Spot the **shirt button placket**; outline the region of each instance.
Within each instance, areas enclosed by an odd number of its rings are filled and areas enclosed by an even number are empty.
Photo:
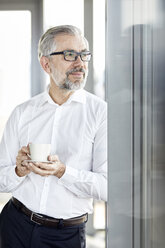
[[[61,114],[61,107],[59,106],[56,110],[54,116],[53,130],[52,134],[52,138],[51,142],[52,146],[52,152],[55,153],[56,151],[57,142],[58,136],[58,128],[60,120]]]
[[[46,177],[44,183],[42,192],[41,196],[40,207],[40,211],[41,213],[45,213],[46,212],[46,208],[48,195],[50,180],[50,178],[48,177]]]

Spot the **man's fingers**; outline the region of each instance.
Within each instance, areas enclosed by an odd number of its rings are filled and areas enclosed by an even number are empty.
[[[23,155],[25,156],[17,156],[17,159],[21,161],[28,160],[30,158],[26,155],[27,156]]]
[[[20,163],[25,160],[29,160],[31,158],[28,156],[29,150],[26,146],[23,146],[18,152],[18,154],[16,158],[17,162]]]
[[[57,155],[49,155],[48,158],[48,160],[54,162],[59,161],[59,159]]]
[[[40,162],[31,162],[21,161],[17,159],[17,162],[20,161],[18,162],[23,165],[21,166],[28,169],[32,172],[41,176],[46,176],[53,175],[59,178],[65,173],[66,166],[60,161],[57,155],[49,155],[48,158],[52,163]],[[27,158],[27,156],[20,155],[18,156],[21,160],[23,158]]]
[[[52,164],[47,163],[35,162],[34,164],[35,166],[44,170],[49,170],[50,171],[55,169],[55,167],[56,163],[50,163]]]
[[[21,165],[26,166],[28,169],[30,167],[29,164],[30,163],[25,161],[27,160],[25,160],[21,162]]]
[[[36,174],[43,176],[46,176],[51,175],[51,172],[47,170],[42,169],[36,166],[32,163],[29,163],[30,167],[31,167],[31,171],[35,173]]]
[[[15,168],[16,174],[20,177],[25,176],[31,172],[31,170],[29,166],[26,162],[26,160],[29,160],[30,159],[28,155],[29,153],[29,147],[23,146],[18,152],[18,154],[16,158],[16,170]]]
[[[28,154],[29,152],[29,147],[24,146],[21,148],[22,152],[24,152]]]
[[[25,156],[25,154],[29,154],[29,148],[25,146],[23,146],[18,152],[19,157],[20,156],[24,154]]]

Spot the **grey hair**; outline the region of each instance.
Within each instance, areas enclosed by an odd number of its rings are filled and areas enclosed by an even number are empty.
[[[89,47],[87,39],[85,37],[84,38],[80,29],[74,26],[70,25],[62,25],[60,26],[53,27],[47,30],[41,37],[38,44],[38,56],[39,60],[42,56],[48,56],[50,53],[55,51],[57,46],[56,43],[55,39],[57,35],[63,34],[74,35],[74,36],[78,35],[83,37],[86,44],[87,48]]]

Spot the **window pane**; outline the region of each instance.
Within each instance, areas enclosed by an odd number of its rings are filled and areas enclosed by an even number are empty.
[[[67,25],[74,25],[78,27],[83,31],[84,27],[84,1],[82,0],[59,0],[61,1],[55,0],[44,0],[44,28],[45,30],[52,26],[69,24]]]
[[[1,57],[0,64],[0,138],[1,138],[4,126],[11,112],[15,106],[24,101],[30,97],[30,59],[31,37],[31,13],[28,11],[0,11],[0,30],[1,34],[0,45],[0,53]]]

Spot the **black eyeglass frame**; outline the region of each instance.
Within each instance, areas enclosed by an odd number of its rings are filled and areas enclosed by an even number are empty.
[[[87,51],[77,52],[73,50],[63,50],[65,51],[54,52],[50,54],[49,55],[49,56],[63,54],[64,55],[64,59],[67,61],[72,62],[77,60],[78,56],[80,56],[81,60],[84,62],[89,62],[90,61],[92,56],[91,52]],[[76,55],[77,53],[77,55],[74,60],[68,60],[65,58],[65,54],[68,52],[74,52]],[[90,60],[83,60],[82,57],[83,53],[86,53],[86,55],[90,55],[90,57],[91,55]]]

